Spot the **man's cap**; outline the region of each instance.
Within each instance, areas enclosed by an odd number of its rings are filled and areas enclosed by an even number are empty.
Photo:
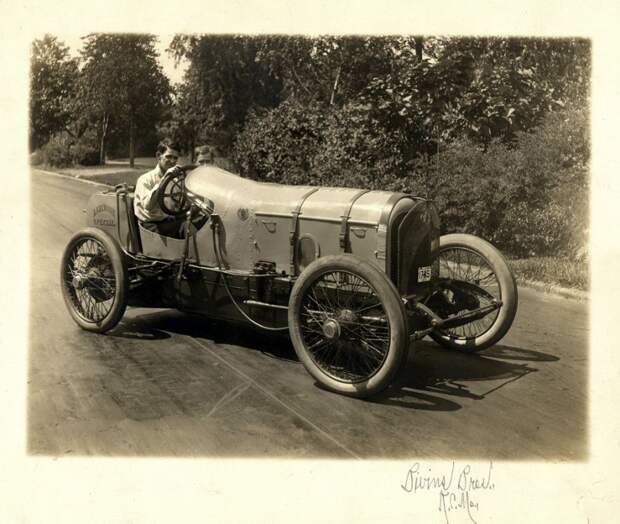
[[[197,162],[205,161],[209,162],[211,159],[209,154],[205,153],[200,153],[197,157]]]

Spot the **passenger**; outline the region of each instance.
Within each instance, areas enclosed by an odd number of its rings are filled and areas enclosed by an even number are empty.
[[[212,151],[210,147],[205,145],[200,147],[196,148],[197,157],[197,161],[198,165],[208,165],[213,164],[214,160],[214,156]]]
[[[157,147],[156,157],[159,161],[154,169],[140,176],[137,180],[134,197],[134,212],[138,219],[141,226],[151,231],[174,238],[183,238],[186,219],[184,214],[178,217],[174,217],[167,214],[162,210],[159,204],[159,193],[169,179],[179,175],[182,169],[177,164],[180,149],[176,143],[169,139],[164,139]],[[204,216],[194,218],[192,222],[196,229],[200,228],[206,220]]]

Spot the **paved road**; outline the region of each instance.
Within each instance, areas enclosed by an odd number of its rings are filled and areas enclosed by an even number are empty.
[[[100,188],[83,182],[32,171],[31,332],[28,401],[28,446],[31,454],[60,455],[94,455],[203,456],[213,457],[466,458],[517,460],[586,460],[588,455],[588,370],[589,360],[587,304],[547,296],[526,289],[520,290],[520,309],[512,330],[501,344],[478,355],[461,355],[440,349],[433,342],[421,342],[408,362],[400,383],[371,402],[347,398],[320,390],[298,361],[288,340],[222,324],[218,325],[170,310],[129,310],[116,331],[104,336],[81,331],[69,317],[61,297],[58,281],[60,256],[69,237],[83,225],[87,196]]]

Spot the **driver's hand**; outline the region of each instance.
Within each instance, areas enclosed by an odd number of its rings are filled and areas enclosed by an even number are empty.
[[[167,170],[164,175],[161,181],[161,187],[165,186],[168,181],[179,176],[183,176],[185,174],[184,173],[183,169],[179,166],[173,166],[173,167]]]
[[[184,170],[179,166],[177,165],[167,170],[164,176],[170,178],[184,174]]]

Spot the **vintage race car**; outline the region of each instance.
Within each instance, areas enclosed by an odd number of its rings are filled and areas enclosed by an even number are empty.
[[[87,209],[88,227],[74,234],[65,249],[61,265],[61,290],[70,314],[80,327],[103,333],[117,326],[127,306],[176,308],[215,319],[246,322],[261,329],[289,332],[296,353],[308,372],[326,389],[356,397],[370,397],[389,385],[406,360],[415,340],[428,335],[444,347],[462,351],[479,351],[496,343],[508,332],[518,308],[516,283],[502,255],[486,241],[470,235],[453,234],[440,237],[438,214],[430,201],[404,193],[324,187],[295,186],[256,182],[212,166],[189,166],[167,181],[159,194],[161,206],[168,214],[187,217],[184,238],[169,238],[141,227],[134,214],[132,188],[124,185],[91,196]],[[199,230],[191,225],[200,214],[210,217]]]

